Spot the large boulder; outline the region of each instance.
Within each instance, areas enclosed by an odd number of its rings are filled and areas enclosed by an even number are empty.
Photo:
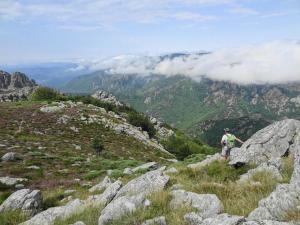
[[[206,218],[214,216],[217,214],[222,213],[224,208],[222,203],[216,195],[212,194],[199,194],[191,192],[188,192],[184,190],[175,190],[171,192],[172,198],[171,203],[170,201],[170,206],[175,209],[175,208],[185,206],[190,206],[196,210],[197,210],[197,212],[202,218]]]
[[[143,194],[139,194],[141,195],[127,196],[123,196],[118,198],[114,200],[105,207],[102,211],[98,221],[98,225],[105,225],[111,223],[112,221],[120,219],[122,216],[126,215],[131,214],[141,207],[145,207],[150,205],[150,201],[145,198]]]
[[[159,169],[157,170],[148,172],[145,174],[139,177],[128,182],[117,194],[115,198],[116,198],[127,195],[133,195],[140,194],[144,195],[144,196],[153,192],[163,190],[166,186],[169,180],[169,176],[165,175],[164,176],[163,169]]]
[[[22,160],[23,158],[20,154],[13,152],[9,152],[5,154],[1,157],[2,162],[3,161],[7,161],[5,162],[9,161],[13,161]]]
[[[42,204],[43,199],[41,191],[39,190],[22,189],[17,191],[12,194],[4,201],[0,207],[0,212],[11,211],[17,210],[21,210],[31,215],[35,215],[37,213],[41,210]]]
[[[29,220],[25,222],[20,224],[21,225],[53,225],[56,219],[61,218],[59,219],[64,219],[79,211],[79,210],[84,208],[84,205],[82,201],[78,199],[75,199],[64,206],[54,207],[41,212],[33,217]]]
[[[268,161],[268,159],[281,157],[290,154],[294,154],[297,148],[300,144],[300,121],[292,119],[288,119],[279,121],[272,124],[254,134],[254,135],[243,144],[241,148],[236,148],[232,150],[231,155],[231,160],[229,164],[233,165],[249,163],[253,163],[258,165],[264,162]]]
[[[109,185],[103,193],[98,195],[94,195],[90,196],[87,200],[87,203],[89,203],[96,206],[100,205],[104,205],[104,206],[111,202],[117,193],[121,188],[122,186],[122,182],[118,180],[118,181],[115,182]]]

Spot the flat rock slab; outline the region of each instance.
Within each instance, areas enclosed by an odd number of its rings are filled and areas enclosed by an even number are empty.
[[[175,190],[171,192],[172,197],[173,197],[170,203],[171,208],[175,208],[183,206],[190,206],[197,210],[197,214],[203,218],[206,218],[214,216],[217,214],[222,213],[224,208],[222,203],[216,195],[212,194],[199,194],[191,192],[188,192],[184,190]]]
[[[241,216],[238,216],[226,214],[221,214],[214,217],[205,219],[198,225],[200,225],[235,225],[239,225],[246,220],[245,219],[245,218]]]
[[[78,199],[76,199],[64,206],[62,206],[50,208],[36,215],[29,220],[25,222],[20,224],[21,225],[53,225],[56,219],[60,218],[63,219],[68,217],[77,212],[81,209],[83,209],[83,205],[84,206],[82,201]]]
[[[12,194],[1,204],[0,208],[0,212],[12,211],[17,210],[21,210],[31,215],[35,215],[37,213],[41,210],[42,204],[43,199],[41,191],[39,190],[22,189],[17,191]]]
[[[292,119],[288,119],[276,122],[257,132],[249,139],[243,144],[241,148],[237,148],[232,150],[231,155],[231,160],[229,164],[232,165],[251,163],[259,165],[264,162],[268,161],[268,159],[273,158],[281,157],[289,153],[293,154],[300,145],[300,121]]]
[[[151,203],[141,194],[140,195],[130,196],[123,196],[118,198],[114,200],[105,207],[102,211],[98,221],[98,225],[105,225],[111,223],[112,221],[120,219],[122,216],[131,214],[141,207],[147,206]]]
[[[159,170],[151,171],[139,177],[128,182],[117,194],[115,198],[116,198],[127,195],[132,195],[141,194],[146,195],[156,191],[160,191],[164,189],[166,186],[169,180],[169,176],[163,174],[163,169],[157,169]]]

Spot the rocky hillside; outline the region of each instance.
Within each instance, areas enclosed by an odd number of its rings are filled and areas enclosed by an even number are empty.
[[[63,188],[60,192],[62,201],[54,207],[45,207],[45,200],[49,205],[49,198],[45,192],[38,189],[22,189],[15,192],[6,198],[0,207],[0,222],[12,221],[16,224],[30,225],[51,224],[60,225],[64,224],[89,225],[153,225],[157,224],[164,225],[262,225],[298,225],[300,221],[300,183],[300,154],[299,150],[300,142],[300,121],[294,120],[284,120],[275,123],[261,130],[254,135],[239,149],[235,149],[229,162],[222,160],[220,154],[211,155],[197,160],[192,163],[184,162],[171,163],[166,164],[167,160],[162,160],[158,163],[152,162],[136,167],[132,165],[121,174],[110,172],[98,183],[85,191],[80,185],[74,186],[70,183],[69,189]],[[67,166],[64,177],[65,182],[69,181],[81,171],[87,169],[88,163],[81,161],[78,171],[74,171],[75,166]],[[53,106],[39,106],[36,113],[54,113],[52,109],[73,109],[70,102],[63,105]],[[78,131],[83,132],[84,128],[77,125]],[[94,162],[97,158],[91,157],[89,164]],[[90,119],[86,120],[86,125],[90,124]],[[6,167],[13,162],[7,161]],[[81,183],[81,177],[75,181]],[[40,148],[41,153],[47,151]],[[52,162],[60,159],[52,158]],[[98,111],[91,107],[92,112]],[[69,159],[67,155],[62,160]],[[64,142],[65,146],[71,143]],[[29,157],[25,154],[25,160]],[[80,151],[78,146],[76,151]]]
[[[240,85],[228,82],[215,81],[204,78],[199,82],[194,81],[189,78],[181,76],[163,76],[153,75],[145,76],[131,75],[109,74],[103,70],[92,74],[79,77],[70,82],[66,87],[64,91],[73,92],[92,92],[100,88],[111,92],[117,96],[123,101],[129,103],[135,108],[161,119],[174,126],[185,131],[193,136],[202,138],[211,144],[215,144],[219,137],[210,135],[217,129],[220,122],[230,128],[235,128],[238,136],[242,136],[248,138],[259,129],[273,121],[284,118],[294,118],[298,119],[300,116],[300,84],[289,84],[273,85],[269,84],[253,85]],[[240,129],[236,129],[236,124],[238,124]],[[247,135],[242,131],[247,130]]]
[[[30,80],[25,74],[18,72],[16,72],[12,74],[2,71],[0,71],[0,102],[15,101],[24,100],[36,89],[37,85],[34,80]]]

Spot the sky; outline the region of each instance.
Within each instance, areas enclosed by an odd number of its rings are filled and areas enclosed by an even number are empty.
[[[300,37],[300,0],[71,0],[0,0],[0,64],[11,64],[54,61],[64,61],[98,59],[127,54],[148,55],[154,55],[169,52],[190,52],[207,51],[227,53],[231,49],[238,49],[235,57],[239,57],[250,46],[261,46],[260,52],[268,46],[276,46],[264,57],[269,57],[278,48],[284,51],[286,43],[294,58],[300,57],[291,44],[292,42],[298,50]],[[281,55],[282,60],[287,54],[286,52]],[[251,55],[254,51],[248,51],[247,56]],[[297,59],[293,59],[293,63],[297,63]],[[293,76],[298,73],[293,70]],[[274,62],[279,63],[276,58]]]

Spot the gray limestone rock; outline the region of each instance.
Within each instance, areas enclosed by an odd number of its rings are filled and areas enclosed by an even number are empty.
[[[79,199],[75,199],[64,206],[62,206],[50,208],[37,214],[29,220],[25,222],[20,224],[21,225],[53,225],[56,219],[60,218],[61,219],[67,218],[68,217],[84,208],[83,206],[83,202]]]
[[[39,190],[22,189],[17,191],[12,194],[1,204],[0,208],[0,212],[19,210],[19,209],[31,215],[35,215],[37,213],[41,210],[42,204],[43,199],[41,191]]]
[[[212,194],[199,194],[182,190],[175,190],[171,192],[173,198],[172,199],[170,203],[171,208],[175,208],[187,205],[188,206],[190,206],[198,211],[199,216],[206,218],[213,216],[217,214],[222,213],[224,208],[222,203],[216,195]]]
[[[22,160],[23,158],[20,154],[13,152],[10,152],[6,153],[6,154],[2,156],[1,160],[4,161],[8,162],[9,161],[13,161]]]
[[[146,195],[151,193],[157,191],[163,190],[166,186],[169,180],[169,176],[163,174],[163,170],[162,169],[158,169],[158,170],[148,172],[145,174],[128,182],[125,186],[121,188],[121,189],[116,196],[116,198],[126,195],[132,195],[141,194]]]
[[[163,216],[159,216],[161,217],[157,217],[152,219],[147,220],[140,225],[167,225],[166,218]]]
[[[221,154],[217,153],[214,155],[208,155],[206,159],[202,161],[197,163],[190,164],[186,167],[193,169],[198,169],[202,167],[206,166],[215,161],[221,160],[223,157],[222,158]]]
[[[15,186],[16,184],[28,181],[28,179],[24,178],[18,178],[4,177],[0,177],[0,183],[1,183],[8,186]]]
[[[100,183],[90,188],[89,191],[90,192],[100,191],[108,187],[112,182],[112,181],[107,175]]]
[[[141,193],[140,195],[130,196],[123,196],[116,199],[109,203],[102,211],[98,221],[98,225],[104,225],[110,223],[115,220],[119,219],[123,216],[126,215],[131,214],[137,210],[138,208],[148,206],[149,204],[149,200],[147,200]]]
[[[213,217],[204,219],[199,225],[221,225],[219,224],[226,225],[239,225],[246,220],[243,218],[245,217],[232,215],[226,214],[221,214]]]

